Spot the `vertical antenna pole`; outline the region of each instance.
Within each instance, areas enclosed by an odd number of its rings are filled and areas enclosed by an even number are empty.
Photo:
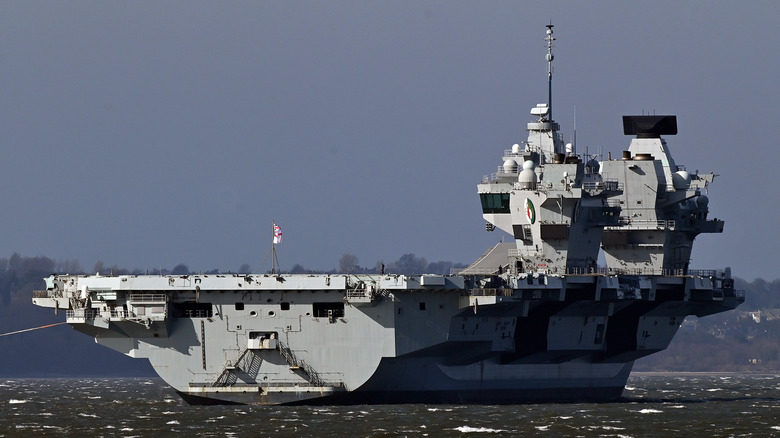
[[[552,63],[554,56],[552,52],[553,41],[557,40],[553,36],[553,32],[552,28],[554,27],[551,23],[545,26],[547,28],[545,41],[547,42],[547,46],[548,52],[546,56],[548,67],[548,98],[549,116],[549,120],[553,121],[552,112],[552,75],[553,71],[552,67]]]
[[[576,105],[574,105],[573,123],[573,127],[572,152],[575,156],[577,152],[576,145]]]
[[[275,251],[276,240],[275,236],[275,232],[276,228],[275,221],[272,220],[272,236],[274,236],[273,240],[272,241],[272,270],[271,274],[276,274],[276,269],[277,259]]]

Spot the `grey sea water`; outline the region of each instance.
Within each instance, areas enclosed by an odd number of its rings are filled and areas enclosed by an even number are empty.
[[[229,437],[327,437],[488,437],[533,436],[634,437],[660,436],[743,437],[780,436],[780,375],[631,375],[622,401],[614,403],[531,404],[502,406],[464,405],[369,405],[324,407],[188,406],[159,379],[131,378],[69,379],[0,379],[0,437],[37,436],[155,437],[160,436]]]

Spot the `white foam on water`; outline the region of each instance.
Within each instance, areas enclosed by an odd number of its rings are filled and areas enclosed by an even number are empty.
[[[663,411],[655,409],[643,409],[639,411],[639,413],[646,414],[650,414],[663,413]]]
[[[624,430],[627,429],[623,427],[611,426],[599,426],[604,430]]]
[[[495,429],[483,427],[476,428],[468,426],[461,426],[453,429],[463,433],[499,433],[506,432],[506,430],[499,429]]]
[[[14,399],[10,399],[9,402],[9,404],[22,404],[27,403],[31,400],[23,399],[25,400]]]

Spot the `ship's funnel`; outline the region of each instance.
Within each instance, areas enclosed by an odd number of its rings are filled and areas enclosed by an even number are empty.
[[[644,115],[640,116],[623,116],[624,135],[635,135],[639,138],[658,138],[662,135],[676,135],[678,132],[676,119],[676,115],[664,115],[660,116],[654,115]]]

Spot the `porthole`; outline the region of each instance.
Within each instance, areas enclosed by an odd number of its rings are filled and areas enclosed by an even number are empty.
[[[275,312],[273,311],[269,311],[268,314],[268,316],[272,317],[275,316]]]
[[[257,312],[253,310],[249,312],[250,316],[255,317],[257,316]]]

